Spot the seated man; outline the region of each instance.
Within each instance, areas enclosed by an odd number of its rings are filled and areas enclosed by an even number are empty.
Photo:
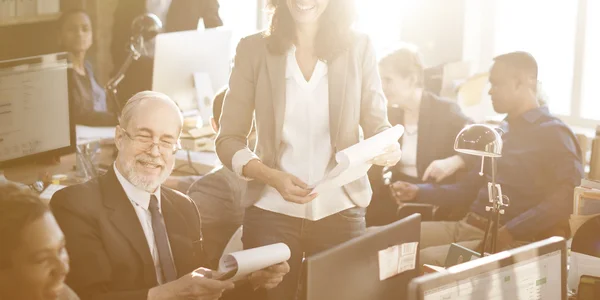
[[[568,219],[572,209],[573,189],[578,186],[583,175],[583,169],[580,158],[581,154],[575,136],[565,124],[549,113],[547,107],[540,107],[536,96],[537,74],[537,63],[530,54],[523,52],[513,52],[496,57],[490,72],[490,92],[495,112],[508,114],[502,126],[504,130],[502,156],[497,159],[497,181],[501,186],[503,194],[509,197],[510,205],[501,216],[497,251],[513,247],[520,242],[528,242],[554,235],[561,229],[568,234]],[[458,222],[423,222],[421,234],[421,261],[426,264],[443,265],[451,243],[457,243],[474,250],[480,249],[487,221],[486,205],[489,206],[487,183],[491,181],[491,170],[487,168],[485,177],[480,177],[476,169],[463,180],[455,184],[446,185],[395,183],[392,187],[397,201],[413,201],[444,206],[464,205],[472,202],[470,211],[464,219]]]
[[[149,91],[136,94],[127,103],[123,109],[120,125],[116,127],[115,144],[119,151],[114,166],[104,175],[83,184],[68,187],[56,193],[51,200],[51,207],[68,242],[67,246],[71,259],[71,270],[66,281],[82,299],[219,299],[223,291],[234,288],[232,283],[210,279],[211,274],[204,270],[201,276],[190,273],[205,264],[202,249],[201,219],[194,202],[181,193],[160,186],[172,170],[183,121],[181,113],[173,101],[164,94]],[[250,284],[239,286],[238,291],[246,286],[249,292],[254,288],[271,288],[277,285],[289,270],[287,262],[250,275]]]
[[[203,176],[192,176],[180,177],[172,176],[166,181],[165,185],[186,193],[197,205],[201,214],[204,252],[211,267],[216,267],[223,251],[231,237],[242,224],[245,209],[241,205],[241,201],[246,188],[246,182],[233,172],[221,165],[209,173]],[[218,133],[219,123],[224,97],[228,88],[223,88],[215,97],[213,103],[213,115],[211,122],[214,131]]]

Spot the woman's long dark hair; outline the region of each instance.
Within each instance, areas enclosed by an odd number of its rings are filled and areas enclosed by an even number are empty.
[[[330,0],[328,6],[319,19],[319,29],[317,34],[315,46],[316,46],[315,53],[318,59],[325,61],[331,60],[337,55],[348,48],[352,41],[352,37],[353,33],[352,28],[356,20],[356,8],[353,0]],[[268,39],[268,48],[271,53],[282,54],[288,51],[295,39],[295,24],[286,0],[270,0],[269,6],[272,10],[271,22],[266,35]]]

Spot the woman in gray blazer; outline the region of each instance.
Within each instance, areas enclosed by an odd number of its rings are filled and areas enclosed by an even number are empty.
[[[268,299],[293,299],[297,289],[302,258],[304,254],[308,256],[360,235],[365,229],[365,208],[370,202],[372,191],[366,176],[339,188],[317,194],[311,194],[311,188],[335,166],[335,153],[359,142],[362,133],[367,138],[390,127],[373,47],[368,37],[351,30],[356,14],[353,0],[272,0],[273,15],[269,30],[242,39],[239,43],[220,122],[221,126],[216,142],[217,154],[223,164],[249,181],[243,203],[246,208],[243,240],[245,249],[280,242],[287,244],[291,248],[290,272],[278,287],[268,292]],[[374,163],[380,165],[395,165],[400,158],[399,143],[392,143],[389,152],[375,158]],[[252,127],[253,116],[255,116],[257,141],[254,152],[248,146],[248,136]]]

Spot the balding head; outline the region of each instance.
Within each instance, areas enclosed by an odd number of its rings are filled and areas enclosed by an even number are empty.
[[[119,151],[116,162],[117,169],[127,180],[137,187],[152,193],[170,174],[174,165],[174,153],[176,149],[183,124],[183,118],[177,106],[168,96],[157,92],[146,91],[135,94],[124,106],[120,123],[116,130],[115,141]]]
[[[178,116],[180,120],[180,129],[183,125],[183,117],[176,103],[167,95],[159,92],[151,91],[143,91],[137,93],[128,100],[122,110],[120,122],[121,127],[127,128],[129,123],[136,113],[140,111],[140,107],[160,110],[167,109],[165,112],[172,112]]]
[[[516,116],[538,105],[537,96],[537,86],[538,66],[534,57],[530,53],[518,51],[501,55],[494,58],[494,63],[490,71],[490,75],[489,80],[491,85],[490,94],[495,111],[499,113],[505,113]]]

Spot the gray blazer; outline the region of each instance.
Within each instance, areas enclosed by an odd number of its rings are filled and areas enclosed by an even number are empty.
[[[267,48],[268,41],[261,32],[242,39],[237,46],[236,56],[220,120],[221,127],[216,140],[216,151],[222,163],[232,170],[232,159],[235,153],[241,150],[250,152],[247,139],[252,126],[253,115],[256,119],[257,138],[255,152],[265,165],[277,169],[280,155],[286,96],[285,72],[286,68],[286,55],[276,55],[269,52]],[[366,138],[391,127],[387,119],[386,100],[383,93],[373,46],[366,35],[355,32],[354,41],[350,47],[328,63],[329,100],[331,143],[335,153],[359,142],[361,138],[360,127]],[[365,207],[369,204],[372,193],[368,178],[365,176],[344,186],[345,191],[357,206]],[[262,182],[255,180],[249,182],[242,204],[246,208],[258,201],[264,187]],[[336,158],[332,155],[332,164]]]

